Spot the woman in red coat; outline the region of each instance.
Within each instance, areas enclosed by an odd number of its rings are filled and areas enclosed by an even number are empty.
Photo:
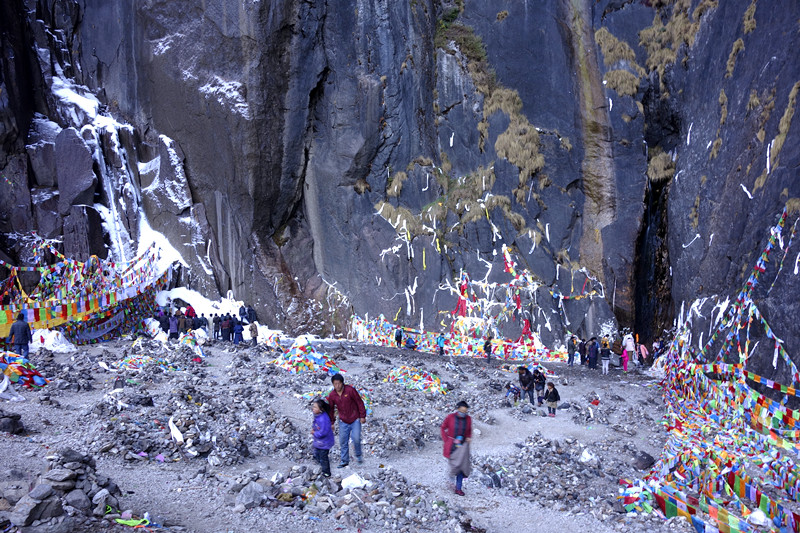
[[[460,401],[457,405],[457,411],[448,415],[445,419],[440,428],[443,445],[443,454],[448,460],[450,475],[455,477],[455,494],[463,496],[462,485],[464,478],[469,477],[471,468],[469,445],[471,441],[472,429],[471,417],[467,414],[469,407],[466,402]]]

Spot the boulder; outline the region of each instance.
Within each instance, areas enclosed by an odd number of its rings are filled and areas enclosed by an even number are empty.
[[[244,486],[240,492],[236,495],[236,506],[242,506],[246,509],[248,509],[259,506],[262,502],[264,497],[264,487],[260,484],[254,481],[252,481]]]
[[[630,462],[631,466],[641,471],[648,470],[655,462],[655,458],[649,454],[643,451],[637,451],[632,458]]]
[[[65,495],[64,500],[66,504],[71,506],[82,511],[88,511],[91,507],[92,503],[84,492],[76,489],[69,492]]]

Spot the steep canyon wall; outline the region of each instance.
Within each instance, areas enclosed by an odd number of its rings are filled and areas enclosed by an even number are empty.
[[[500,247],[509,246],[521,268],[529,268],[536,288],[522,295],[523,310],[547,344],[562,342],[567,330],[589,336],[618,323],[638,330],[647,341],[671,325],[683,301],[733,293],[747,276],[776,217],[788,202],[793,225],[799,205],[797,123],[793,118],[800,68],[792,52],[798,40],[798,6],[791,1],[778,10],[762,1],[511,1],[358,0],[342,5],[327,2],[196,0],[130,2],[90,0],[12,0],[3,3],[0,96],[0,232],[0,258],[15,263],[30,261],[25,231],[59,239],[67,255],[131,257],[151,228],[163,234],[185,261],[181,280],[213,297],[228,292],[254,303],[265,323],[292,331],[340,332],[350,313],[387,316],[410,325],[440,328],[457,301],[451,288],[462,271],[489,284],[507,280]],[[780,323],[795,321],[797,278],[784,275],[764,301]],[[519,317],[501,326],[507,336],[519,335]]]

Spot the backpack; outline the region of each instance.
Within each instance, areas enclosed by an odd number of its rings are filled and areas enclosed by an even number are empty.
[[[623,351],[621,342],[619,339],[615,340],[612,347],[612,351],[617,355],[621,355]]]

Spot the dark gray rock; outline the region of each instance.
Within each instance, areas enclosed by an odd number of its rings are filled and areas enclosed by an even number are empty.
[[[0,417],[0,432],[4,432],[12,434],[21,434],[25,431],[23,423],[20,419],[20,415],[17,414],[9,416],[7,414],[3,414]]]
[[[244,486],[241,491],[237,494],[235,502],[237,506],[240,505],[247,509],[259,506],[262,502],[264,498],[264,487],[260,484],[254,481],[252,481]]]
[[[72,206],[83,205],[92,205],[95,189],[97,185],[97,178],[93,171],[92,157],[85,143],[75,128],[64,128],[55,139],[55,160],[59,193],[59,213],[65,216],[70,213]]]
[[[91,509],[92,503],[86,494],[82,491],[77,489],[69,492],[65,495],[64,500],[66,504],[82,511],[87,511]]]
[[[52,481],[59,482],[63,482],[71,480],[74,480],[77,476],[75,472],[71,470],[63,468],[57,468],[47,472],[44,476],[45,479]]]
[[[637,451],[631,460],[631,465],[638,470],[642,471],[647,470],[655,463],[655,459],[650,455],[643,451]]]
[[[18,526],[26,526],[31,524],[38,517],[34,514],[37,508],[41,503],[41,500],[36,500],[27,495],[26,495],[17,502],[12,512],[8,514],[8,519],[14,524]]]
[[[53,489],[51,485],[44,483],[40,483],[27,495],[31,498],[37,500],[44,500],[53,493]]]

